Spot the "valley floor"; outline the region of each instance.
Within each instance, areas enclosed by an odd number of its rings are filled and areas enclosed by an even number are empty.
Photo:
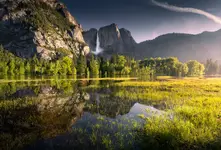
[[[126,81],[121,83],[117,83],[117,86],[121,87],[115,96],[123,97],[129,99],[142,99],[148,101],[153,106],[159,109],[163,109],[166,113],[162,115],[149,118],[146,118],[146,124],[144,128],[140,133],[138,137],[139,138],[143,149],[217,149],[221,149],[221,78],[209,78],[207,79],[191,78],[178,79],[164,78],[164,80],[153,82],[142,82]]]
[[[0,142],[0,147],[6,144],[8,149],[13,148],[35,145],[27,149],[38,148],[38,146],[45,148],[53,143],[56,148],[66,148],[105,149],[151,149],[155,150],[168,149],[179,149],[183,150],[202,149],[221,149],[221,78],[184,78],[180,79],[169,77],[159,77],[154,81],[142,81],[135,78],[131,78],[104,79],[81,80],[81,81],[63,79],[61,80],[50,79],[41,81],[40,79],[29,79],[31,82],[15,80],[5,80],[0,81],[0,120]],[[145,116],[143,113],[135,114],[144,108],[148,108]],[[137,119],[143,120],[139,123]],[[69,141],[67,144],[63,141]]]

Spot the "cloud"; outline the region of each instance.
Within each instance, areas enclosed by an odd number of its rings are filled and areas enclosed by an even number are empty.
[[[211,20],[212,20],[217,23],[220,24],[221,24],[221,18],[205,11],[199,9],[193,8],[187,8],[179,7],[167,4],[168,3],[163,3],[155,1],[156,0],[151,0],[154,5],[167,9],[173,11],[178,12],[189,13],[193,13],[205,16],[206,17]]]

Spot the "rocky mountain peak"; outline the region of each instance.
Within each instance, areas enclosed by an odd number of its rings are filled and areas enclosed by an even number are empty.
[[[121,29],[118,28],[117,24],[113,23],[113,24],[108,25],[100,28],[99,30],[95,29],[90,29],[89,31],[85,31],[83,34],[84,38],[86,42],[89,46],[92,51],[95,51],[96,48],[97,32],[99,37],[100,43],[99,41],[100,45],[99,46],[104,50],[102,55],[106,56],[114,54],[126,54],[129,52],[127,51],[132,51],[135,49],[136,43],[131,34],[130,31],[127,30],[123,28]]]
[[[120,32],[116,24],[112,24],[104,27],[101,27],[98,32],[99,32],[100,43],[100,47],[105,48],[107,46],[113,45],[114,44],[118,42],[121,42],[122,39],[121,38]]]
[[[0,42],[4,47],[6,49],[21,57],[28,58],[33,56],[36,54],[40,57],[47,59],[52,59],[58,55],[77,55],[81,52],[85,54],[89,53],[89,48],[85,42],[82,34],[83,30],[81,26],[71,14],[65,5],[57,0],[0,0],[0,34],[4,36],[0,36]]]
[[[120,34],[122,39],[125,44],[126,45],[130,45],[135,46],[137,44],[133,37],[132,36],[130,31],[124,28],[121,28],[120,30]]]

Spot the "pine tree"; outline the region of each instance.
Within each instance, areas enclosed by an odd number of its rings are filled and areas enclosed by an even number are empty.
[[[77,74],[82,77],[85,77],[86,73],[86,71],[87,65],[85,56],[81,54],[79,57],[78,61],[77,70]]]
[[[24,75],[25,73],[25,69],[23,60],[21,63],[20,61],[19,69],[19,73],[20,75]]]
[[[31,72],[31,67],[29,62],[26,62],[25,68],[25,72],[26,74],[30,74]]]
[[[93,55],[92,58],[90,62],[90,72],[92,76],[98,76],[99,74],[99,66],[98,62],[94,57]]]
[[[9,63],[9,73],[10,75],[14,75],[15,67],[15,63],[14,59],[11,59]]]
[[[56,75],[60,73],[61,71],[61,65],[59,60],[57,60],[55,64],[55,68],[53,74]]]

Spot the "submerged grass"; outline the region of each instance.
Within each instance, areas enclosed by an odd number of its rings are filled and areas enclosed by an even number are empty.
[[[149,82],[129,81],[114,84],[119,87],[120,87],[115,95],[123,98],[139,100],[142,99],[150,102],[153,106],[162,104],[166,105],[165,112],[169,112],[161,116],[156,116],[146,119],[146,124],[143,130],[139,134],[138,138],[143,149],[221,149],[221,79],[202,79],[192,78],[190,79],[186,78],[184,79],[169,79],[162,81]]]

